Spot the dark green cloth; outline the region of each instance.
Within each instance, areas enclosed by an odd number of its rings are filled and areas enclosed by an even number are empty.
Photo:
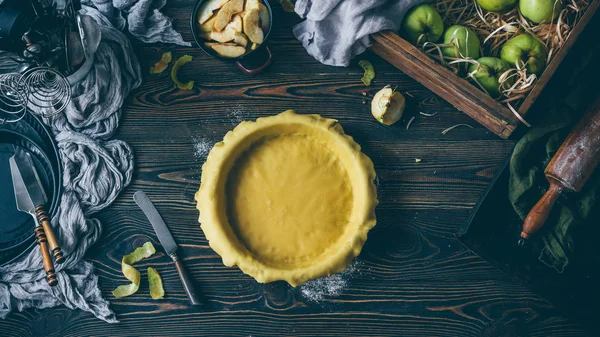
[[[548,188],[549,184],[544,175],[544,169],[561,144],[582,114],[590,100],[590,95],[597,95],[597,90],[590,91],[590,82],[581,79],[575,80],[573,75],[567,86],[572,89],[568,95],[543,105],[543,111],[537,110],[535,114],[541,114],[539,121],[520,139],[515,148],[510,163],[509,200],[520,217],[524,219],[532,207],[542,196]],[[574,237],[574,232],[578,226],[586,221],[595,205],[600,193],[600,175],[597,169],[580,193],[565,193],[559,199],[542,230],[533,237],[532,247],[540,251],[539,259],[544,263],[562,273],[574,251],[576,244]]]

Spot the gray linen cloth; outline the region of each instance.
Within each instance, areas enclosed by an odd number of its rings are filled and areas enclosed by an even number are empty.
[[[63,305],[72,309],[78,308],[92,313],[97,317],[108,322],[117,322],[115,315],[109,308],[108,303],[102,296],[93,264],[82,260],[85,253],[100,237],[102,228],[99,220],[91,217],[96,212],[110,205],[131,180],[133,171],[133,153],[128,144],[119,140],[110,139],[118,127],[123,102],[130,91],[141,85],[141,71],[129,40],[121,30],[126,27],[133,36],[145,42],[163,42],[189,45],[172,27],[171,20],[158,11],[165,5],[166,0],[139,0],[121,1],[87,0],[82,7],[82,13],[92,16],[101,28],[102,39],[95,56],[95,62],[89,74],[72,88],[72,101],[63,113],[44,122],[51,127],[58,145],[63,169],[64,190],[58,214],[53,215],[52,223],[66,258],[64,263],[56,266],[59,284],[53,288],[47,285],[38,246],[16,262],[0,267],[0,318],[4,318],[14,309],[21,311],[27,308],[48,308]],[[0,72],[13,71],[15,65],[6,53],[0,53]]]
[[[337,66],[348,66],[353,57],[364,52],[370,45],[370,35],[384,30],[398,30],[405,14],[410,8],[421,3],[426,0],[298,0],[295,5],[295,12],[306,20],[293,27],[293,34],[303,45],[310,55],[323,64]]]

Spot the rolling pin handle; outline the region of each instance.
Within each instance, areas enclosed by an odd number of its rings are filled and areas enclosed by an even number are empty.
[[[522,231],[520,235],[519,246],[523,246],[532,234],[536,233],[544,224],[547,220],[552,208],[563,189],[562,186],[555,182],[551,181],[550,188],[532,209],[527,216],[524,222]]]

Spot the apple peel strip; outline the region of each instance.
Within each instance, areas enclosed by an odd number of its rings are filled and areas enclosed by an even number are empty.
[[[115,297],[118,298],[129,296],[137,292],[139,288],[141,277],[139,271],[132,266],[133,264],[151,256],[156,252],[155,248],[151,242],[147,242],[142,246],[137,248],[131,253],[122,257],[122,274],[132,283],[125,285],[121,285],[112,292]]]

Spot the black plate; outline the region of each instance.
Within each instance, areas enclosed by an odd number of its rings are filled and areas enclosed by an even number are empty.
[[[61,169],[59,158],[58,149],[55,143],[52,135],[40,120],[34,115],[27,113],[20,122],[12,123],[0,124],[0,130],[9,130],[23,135],[29,138],[39,146],[48,156],[52,163],[57,169]]]
[[[0,266],[10,262],[29,249],[35,243],[33,234],[34,222],[31,216],[17,210],[14,195],[8,160],[14,153],[14,147],[18,146],[31,154],[35,165],[49,200],[47,204],[50,216],[56,213],[59,205],[62,186],[62,177],[58,151],[49,133],[37,118],[28,114],[23,120],[16,123],[2,125],[0,129],[0,179],[6,183],[0,185],[0,212],[3,220],[0,224]]]

